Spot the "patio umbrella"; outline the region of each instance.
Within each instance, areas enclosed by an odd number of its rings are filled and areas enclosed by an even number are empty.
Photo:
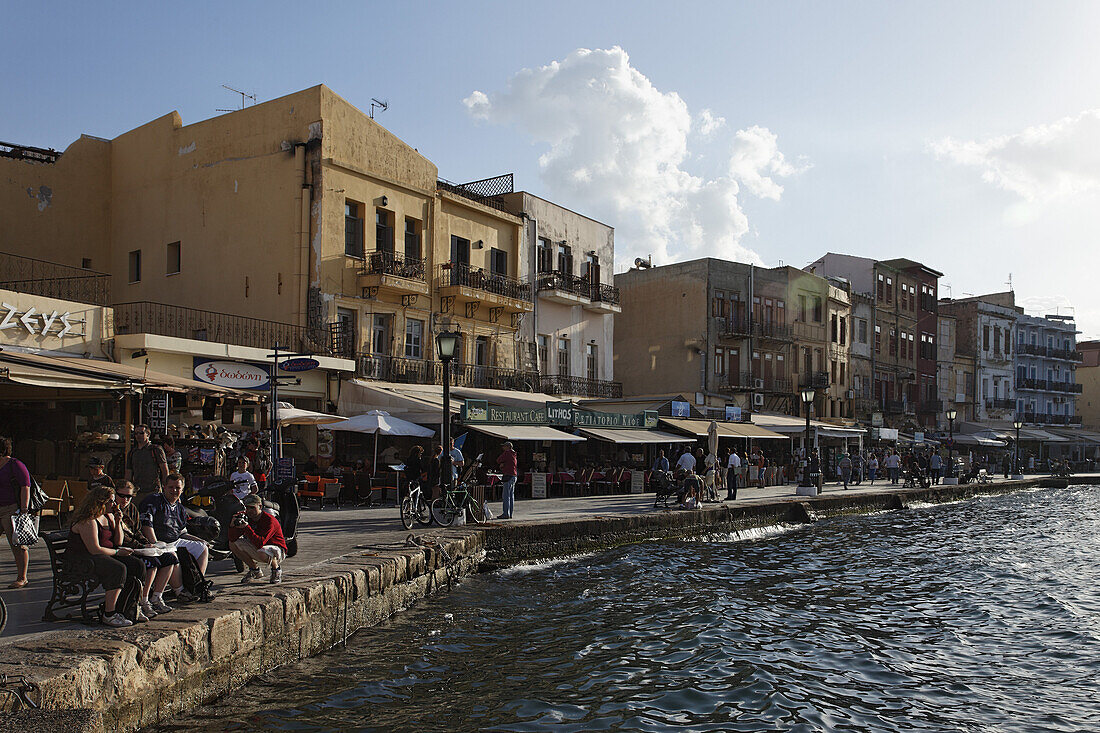
[[[279,401],[277,405],[276,413],[279,425],[324,425],[346,421],[344,417],[295,408],[288,403]]]
[[[405,420],[391,416],[386,411],[373,410],[368,413],[351,418],[330,427],[333,431],[356,432],[366,434],[374,434],[374,470],[377,470],[378,435],[383,434],[393,436],[403,436],[430,437],[435,435],[435,431]]]
[[[712,420],[707,431],[707,440],[709,453],[717,456],[718,440],[718,434],[719,428],[717,422]]]

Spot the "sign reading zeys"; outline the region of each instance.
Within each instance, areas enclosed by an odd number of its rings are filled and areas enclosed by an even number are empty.
[[[239,362],[215,361],[195,358],[194,375],[197,380],[215,385],[234,389],[257,390],[269,390],[269,372],[263,367]]]

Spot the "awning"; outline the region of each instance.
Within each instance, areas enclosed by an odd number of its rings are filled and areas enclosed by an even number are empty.
[[[638,429],[579,428],[579,431],[582,435],[607,442],[619,444],[657,444],[680,443],[693,443],[694,439],[659,431]]]
[[[373,410],[381,410],[407,421],[424,425],[440,425],[442,418],[442,386],[369,381],[360,379],[342,381],[337,411],[345,415],[355,415],[367,413]],[[462,403],[461,399],[453,399],[450,406],[452,413],[457,413]]]
[[[29,386],[58,389],[105,390],[126,389],[127,383],[109,379],[99,379],[77,375],[73,375],[29,365],[10,362],[0,362],[0,374],[10,381]]]
[[[955,444],[960,445],[967,445],[981,447],[1003,447],[1007,445],[1005,441],[984,437],[973,434],[955,434],[953,438]]]
[[[789,435],[796,435],[805,432],[806,424],[805,419],[792,416],[772,413],[753,413],[752,418],[754,424],[772,431]],[[861,428],[852,428],[828,423],[818,420],[810,420],[810,427],[817,429],[818,435],[826,437],[839,437],[856,438],[867,435],[866,430]]]
[[[558,430],[547,426],[529,425],[467,425],[467,427],[485,434],[505,440],[522,441],[543,441],[576,442],[584,441],[585,438]]]
[[[719,438],[785,439],[789,437],[750,423],[737,423],[717,421]],[[676,418],[660,418],[660,422],[668,426],[699,438],[706,438],[712,421],[707,420]]]
[[[1051,429],[1050,432],[1060,435],[1071,441],[1086,444],[1100,444],[1100,433],[1097,433],[1081,429]]]

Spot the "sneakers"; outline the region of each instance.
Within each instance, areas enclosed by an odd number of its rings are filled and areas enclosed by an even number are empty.
[[[249,569],[244,575],[241,580],[241,583],[248,583],[262,579],[262,573],[258,567]]]
[[[150,601],[149,605],[156,614],[164,614],[174,610],[164,602],[163,599],[158,598]]]
[[[281,568],[275,568],[271,570],[270,579],[270,584],[280,584],[282,580],[282,572]]]
[[[119,628],[128,627],[134,624],[127,619],[120,613],[117,611],[109,615],[105,615],[103,619],[103,623],[108,626]]]
[[[153,618],[158,614],[149,601],[144,601],[139,604],[139,612],[149,619]]]
[[[194,595],[184,588],[174,592],[177,600],[182,603],[189,603],[197,600]]]
[[[145,623],[150,621],[151,619],[150,615],[146,615],[140,605],[136,609],[135,617],[133,623]]]

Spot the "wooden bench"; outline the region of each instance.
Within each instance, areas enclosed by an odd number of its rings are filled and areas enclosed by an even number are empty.
[[[52,594],[44,612],[43,621],[72,620],[77,618],[74,612],[60,617],[54,613],[54,608],[80,608],[80,619],[87,623],[95,622],[99,611],[89,611],[87,607],[89,594],[99,586],[99,580],[93,576],[72,573],[65,567],[64,558],[67,549],[69,530],[63,530],[46,535],[44,539],[49,553],[53,584]]]

